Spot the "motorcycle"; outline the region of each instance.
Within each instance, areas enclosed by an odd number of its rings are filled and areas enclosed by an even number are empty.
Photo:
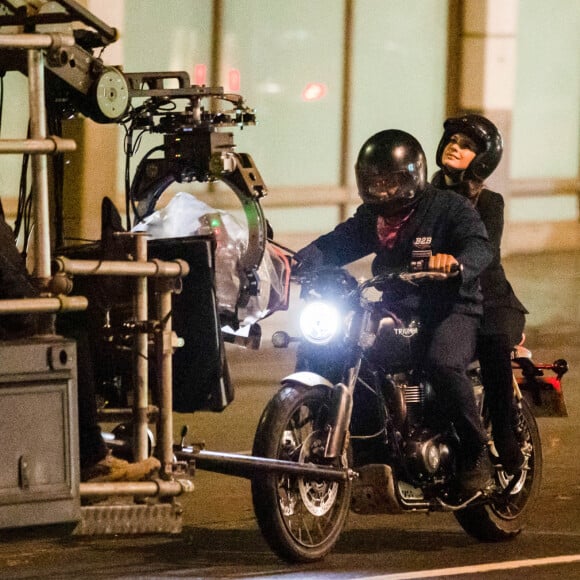
[[[256,517],[265,539],[278,555],[289,562],[308,562],[323,559],[335,546],[350,511],[360,514],[398,514],[408,512],[450,511],[468,534],[481,541],[501,541],[514,537],[521,532],[539,494],[543,465],[541,439],[532,409],[515,380],[514,392],[517,420],[515,428],[525,460],[522,470],[513,476],[503,469],[493,442],[484,389],[476,362],[468,369],[482,421],[489,434],[489,452],[495,469],[493,486],[466,498],[456,492],[458,438],[452,425],[441,418],[437,397],[427,372],[422,369],[416,351],[422,332],[422,322],[416,315],[403,318],[392,312],[381,293],[396,286],[437,281],[444,284],[452,274],[425,271],[385,273],[359,283],[345,269],[329,268],[296,277],[305,304],[300,317],[301,338],[294,338],[281,330],[272,337],[274,346],[283,348],[298,340],[296,371],[282,380],[282,386],[263,411],[254,437],[253,455],[297,464],[330,468],[347,475],[339,479],[293,473],[256,473],[252,480],[252,495]],[[567,367],[562,359],[552,365],[561,376]],[[526,366],[527,354],[520,349],[516,364]]]

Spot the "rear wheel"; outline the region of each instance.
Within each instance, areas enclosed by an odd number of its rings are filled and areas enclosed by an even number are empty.
[[[261,473],[252,478],[252,493],[255,512],[261,531],[272,549],[282,558],[291,562],[308,562],[322,559],[334,546],[344,525],[349,510],[351,491],[351,481],[330,481],[299,476],[291,474],[265,474]],[[326,387],[307,387],[297,384],[291,384],[280,390],[268,404],[261,417],[254,440],[253,455],[302,463],[315,463],[340,467],[347,467],[346,457],[329,462],[322,457],[325,438],[324,426],[330,399],[330,390]]]
[[[521,532],[537,499],[540,490],[543,462],[539,431],[532,411],[526,401],[522,400],[518,412],[518,428],[521,438],[522,451],[525,457],[524,467],[519,475],[511,476],[499,467],[495,475],[497,490],[486,504],[467,508],[455,513],[455,517],[467,533],[482,541],[500,541],[512,538]]]

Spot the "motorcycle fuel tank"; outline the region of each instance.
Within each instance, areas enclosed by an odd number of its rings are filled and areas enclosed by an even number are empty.
[[[390,316],[387,316],[380,319],[377,330],[376,338],[372,347],[369,353],[370,358],[382,367],[390,371],[395,371],[402,368],[406,368],[411,365],[414,353],[417,347],[420,327],[417,322],[412,321],[407,324]]]

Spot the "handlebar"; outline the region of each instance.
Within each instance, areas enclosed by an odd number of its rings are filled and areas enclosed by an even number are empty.
[[[380,274],[366,281],[361,285],[361,289],[368,288],[375,288],[381,290],[388,282],[400,281],[412,284],[421,281],[444,281],[458,276],[462,271],[462,266],[459,264],[454,264],[449,272],[444,272],[432,270],[410,271],[394,271]]]
[[[458,264],[452,267],[452,271],[446,272],[425,270],[421,271],[394,270],[385,272],[361,282],[356,280],[346,269],[333,266],[327,266],[291,275],[291,280],[301,286],[301,298],[307,297],[312,289],[317,293],[347,296],[362,298],[365,290],[373,288],[381,292],[385,292],[392,285],[398,282],[415,285],[427,281],[433,281],[442,282],[457,277],[462,271],[462,266]]]

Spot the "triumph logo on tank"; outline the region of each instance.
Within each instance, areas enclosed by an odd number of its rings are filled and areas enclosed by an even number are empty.
[[[406,328],[395,328],[394,331],[395,334],[401,336],[405,338],[410,338],[417,334],[418,332],[418,328],[416,327],[408,327]]]

